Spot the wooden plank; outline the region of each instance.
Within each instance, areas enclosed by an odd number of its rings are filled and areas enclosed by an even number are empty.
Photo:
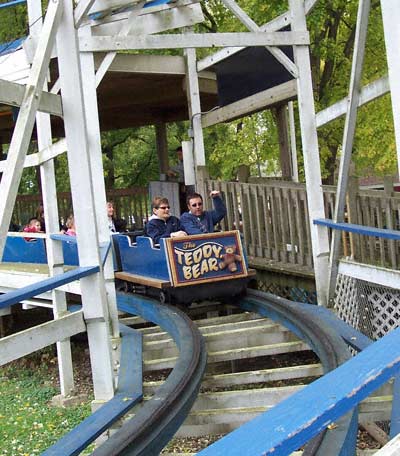
[[[171,287],[171,283],[168,281],[164,281],[152,278],[133,274],[124,272],[115,272],[115,278],[142,285],[148,286],[159,289],[165,289]]]
[[[264,32],[211,33],[203,34],[190,33],[182,34],[152,35],[131,36],[117,37],[112,36],[84,37],[79,37],[79,47],[81,52],[101,52],[148,49],[189,49],[213,47],[240,46],[268,46],[305,45],[309,44],[309,36],[308,32],[303,31],[301,32],[278,32],[274,33]]]
[[[381,449],[374,453],[374,456],[398,456],[400,453],[400,434],[399,434],[395,437]]]
[[[0,308],[8,307],[24,300],[41,294],[47,291],[52,290],[68,283],[91,275],[100,271],[99,266],[79,267],[75,269],[27,286],[21,288],[17,290],[12,291],[0,296]]]
[[[23,101],[26,88],[24,85],[0,79],[0,102],[12,106],[20,107]],[[62,117],[63,114],[61,100],[60,96],[43,91],[38,107],[39,111]]]
[[[84,322],[82,310],[64,316],[57,319],[11,335],[0,340],[0,366],[9,362],[34,352],[57,342],[68,338],[76,334],[86,331],[86,326]]]
[[[400,368],[399,346],[400,338],[400,329],[396,329],[336,369],[330,372],[279,404],[267,413],[262,414],[256,419],[223,438],[198,454],[202,456],[228,453],[232,456],[247,454],[257,455],[266,454],[272,450],[279,454],[288,454],[298,448],[339,418],[354,408],[357,404],[390,379]]]
[[[287,82],[245,98],[225,106],[203,115],[201,120],[203,128],[205,128],[220,123],[233,120],[269,107],[281,102],[295,98],[297,94],[297,87],[295,81],[289,81]]]

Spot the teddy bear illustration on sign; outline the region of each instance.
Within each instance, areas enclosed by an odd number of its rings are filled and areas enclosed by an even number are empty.
[[[225,246],[225,253],[221,255],[222,260],[219,264],[219,268],[222,270],[223,269],[228,268],[230,272],[236,272],[238,268],[237,267],[236,262],[242,260],[241,256],[236,254],[236,246],[234,245],[228,245],[230,246]]]

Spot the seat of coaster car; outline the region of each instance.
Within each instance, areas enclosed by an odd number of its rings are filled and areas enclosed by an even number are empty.
[[[119,247],[118,242],[117,242],[115,237],[111,236],[113,252],[114,264],[114,269],[115,271],[119,271],[122,269],[121,265]],[[114,233],[117,234],[124,235],[129,237],[132,244],[136,243],[136,239],[138,236],[142,236],[146,234],[145,233],[143,229],[142,230],[138,230],[127,232]]]

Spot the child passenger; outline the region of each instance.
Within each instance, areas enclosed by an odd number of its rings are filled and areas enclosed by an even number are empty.
[[[42,232],[41,230],[41,226],[40,221],[36,218],[31,218],[26,226],[24,227],[23,232],[32,233],[37,233]],[[23,238],[27,241],[33,241],[36,239],[32,238]]]
[[[66,230],[65,234],[71,236],[76,236],[76,230],[74,216],[72,215],[70,215],[67,220],[66,223],[67,230]]]
[[[158,196],[153,199],[152,204],[153,215],[150,217],[145,229],[146,235],[152,238],[155,244],[159,243],[161,238],[178,237],[187,236],[186,232],[182,230],[180,222],[178,218],[170,215],[170,208],[168,199]]]

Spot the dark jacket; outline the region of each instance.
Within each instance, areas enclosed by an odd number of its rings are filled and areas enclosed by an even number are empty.
[[[226,208],[224,203],[222,199],[218,196],[213,198],[214,210],[208,211],[204,211],[201,217],[197,217],[190,212],[186,212],[181,216],[180,220],[182,228],[188,235],[197,234],[210,233],[214,232],[214,227],[216,223],[223,219],[226,214]]]
[[[161,238],[169,238],[172,232],[180,231],[182,228],[179,219],[174,216],[170,216],[166,221],[154,215],[150,217],[150,219],[146,225],[145,230],[146,235],[152,238],[154,243],[157,244],[159,243]]]

